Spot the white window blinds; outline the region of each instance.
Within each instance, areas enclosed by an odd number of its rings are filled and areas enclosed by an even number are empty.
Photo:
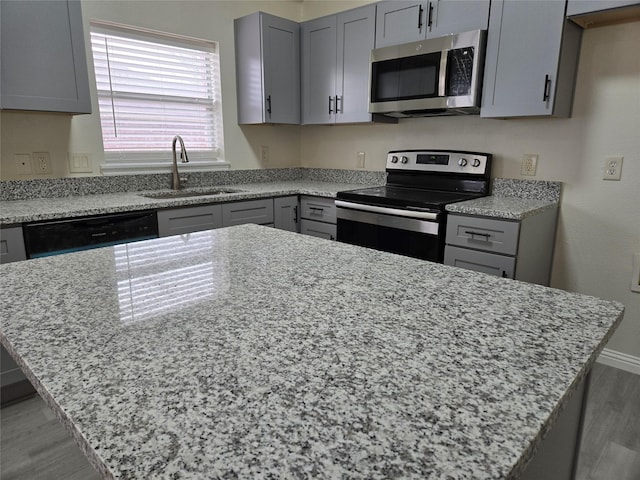
[[[91,26],[91,37],[104,147],[107,162],[146,161],[150,163],[170,159],[171,141],[175,135],[182,135],[191,160],[220,160],[222,156],[222,125],[219,60],[216,43],[119,26],[94,22]]]

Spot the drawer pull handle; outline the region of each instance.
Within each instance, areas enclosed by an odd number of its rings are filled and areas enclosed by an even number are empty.
[[[470,231],[466,231],[463,233],[470,235],[472,238],[472,240],[474,236],[478,236],[485,237],[485,240],[488,241],[490,237],[490,234],[486,233]]]
[[[323,208],[315,207],[309,207],[310,210],[315,213],[315,212],[319,211],[321,214],[324,210]]]

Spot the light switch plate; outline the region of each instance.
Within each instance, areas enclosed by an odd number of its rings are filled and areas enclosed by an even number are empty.
[[[68,156],[69,165],[69,169],[70,173],[90,173],[93,171],[90,160],[90,155],[86,153],[69,153]]]

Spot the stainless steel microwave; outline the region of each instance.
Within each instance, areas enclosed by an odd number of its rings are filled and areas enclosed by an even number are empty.
[[[486,30],[475,30],[411,43],[375,49],[371,53],[369,90],[370,94],[369,112],[400,118],[405,117],[466,114],[479,114],[486,40]]]

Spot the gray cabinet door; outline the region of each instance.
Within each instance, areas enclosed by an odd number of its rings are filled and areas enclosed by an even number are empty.
[[[303,219],[301,221],[301,229],[300,233],[308,235],[327,239],[328,240],[336,240],[336,230],[337,228],[335,224],[321,222]]]
[[[336,123],[346,123],[367,122],[371,121],[371,115],[368,111],[369,101],[369,87],[368,89],[370,51],[374,48],[375,32],[376,5],[370,5],[361,8],[355,9],[339,14],[337,18],[337,66],[336,97]]]
[[[24,260],[27,260],[22,230],[22,227],[12,227],[0,229],[0,263],[6,263]]]
[[[488,26],[489,14],[490,0],[431,0],[428,5],[428,9],[432,9],[430,14],[427,10],[427,28],[426,37],[430,38],[468,31],[482,29],[486,30]],[[429,14],[431,18],[429,22]]]
[[[444,264],[503,277],[513,279],[515,275],[516,258],[514,257],[501,255],[446,245],[445,250]]]
[[[2,47],[0,109],[78,113],[91,113],[91,107],[80,0],[54,0],[50,1],[0,1],[0,43]]]
[[[634,5],[638,5],[638,0],[568,0],[566,15],[569,16],[586,14],[611,9]]]
[[[428,9],[427,1],[397,1],[392,0],[377,3],[375,48],[394,45],[422,40],[426,37],[426,24]]]
[[[308,21],[302,24],[302,53],[303,57],[302,80],[302,112],[302,124],[329,124],[335,122],[336,68],[336,15]]]
[[[222,226],[224,227],[249,223],[266,225],[274,223],[273,198],[247,201],[222,204]]]
[[[300,40],[299,25],[295,22],[259,12],[234,20],[238,124],[278,123],[287,124],[300,124]]]
[[[280,229],[295,232],[299,232],[299,207],[298,196],[290,196],[288,197],[279,197],[274,199],[274,227]]]
[[[157,211],[159,236],[162,237],[218,228],[222,227],[222,209],[221,204],[162,210]]]
[[[270,123],[300,124],[300,28],[298,23],[266,14],[261,14],[262,44],[264,72],[264,86],[266,98],[265,107],[265,120]]]
[[[546,2],[505,0],[492,0],[486,54],[484,83],[481,113],[482,117],[538,116],[553,115],[566,116],[570,115],[580,42],[580,28],[565,20],[565,1],[550,1]]]

